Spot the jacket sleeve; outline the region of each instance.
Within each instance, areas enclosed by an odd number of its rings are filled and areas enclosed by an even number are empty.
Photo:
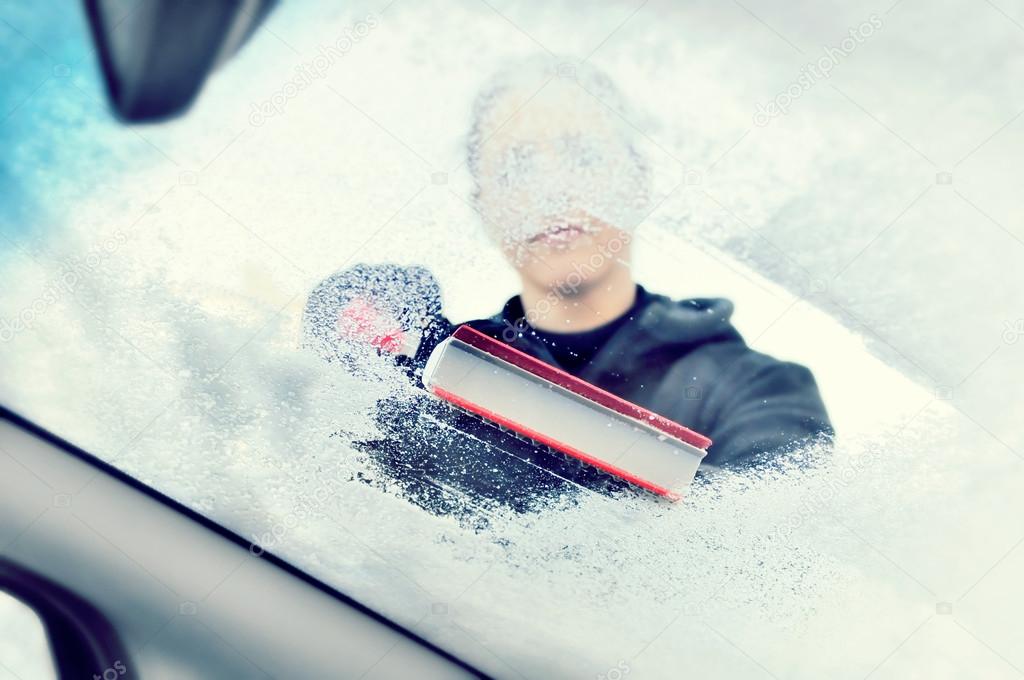
[[[806,368],[797,364],[779,361],[762,354],[750,352],[728,371],[728,378],[714,387],[721,399],[715,411],[709,434],[713,442],[706,459],[707,463],[720,466],[733,467],[755,464],[816,437],[831,437],[834,432],[812,373]]]

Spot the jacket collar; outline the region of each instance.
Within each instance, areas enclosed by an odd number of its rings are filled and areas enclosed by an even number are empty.
[[[638,295],[642,299],[634,320],[616,331],[581,374],[583,378],[593,382],[601,382],[606,373],[631,375],[643,364],[649,361],[652,353],[682,356],[697,346],[713,340],[743,341],[730,322],[734,304],[724,298],[697,298],[674,301],[664,296],[650,293],[638,284]],[[508,300],[499,313],[487,319],[469,322],[476,329],[556,366],[557,362],[545,344],[523,332],[528,329],[521,297],[515,296]]]

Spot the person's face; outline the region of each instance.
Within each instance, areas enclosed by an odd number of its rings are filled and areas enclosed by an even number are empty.
[[[505,241],[502,245],[504,255],[523,279],[542,289],[549,290],[557,288],[578,293],[601,283],[614,267],[628,264],[630,256],[630,234],[589,215],[582,211],[575,211],[551,222],[547,230],[522,242]]]
[[[517,111],[511,96],[494,108],[488,122],[497,129],[479,151],[477,205],[489,231],[498,242],[507,259],[525,280],[545,288],[566,285],[583,288],[600,282],[615,265],[628,262],[630,234],[604,217],[616,213],[616,202],[631,200],[620,191],[633,185],[623,174],[634,171],[635,159],[609,126],[607,113],[594,101],[581,100],[578,92],[556,92],[552,98],[539,97]]]

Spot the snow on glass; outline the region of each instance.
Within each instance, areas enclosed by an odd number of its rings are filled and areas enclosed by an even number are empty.
[[[921,329],[955,302],[963,314],[997,313],[1020,290],[969,281],[950,288],[942,233],[894,228],[885,247],[848,269],[844,302],[876,325],[868,332],[834,309],[818,310],[812,261],[843,265],[921,189],[907,183],[918,162],[856,110],[808,93],[788,113],[749,133],[761,83],[796,78],[791,62],[763,57],[782,46],[757,23],[705,9],[643,10],[585,64],[578,59],[533,56],[541,49],[483,3],[438,11],[397,2],[352,50],[259,127],[247,127],[251,107],[293,77],[291,55],[262,33],[212,80],[188,119],[142,131],[176,166],[77,96],[51,94],[32,146],[17,146],[11,157],[37,174],[48,224],[0,259],[6,285],[0,315],[7,320],[34,308],[29,326],[4,340],[0,369],[3,402],[314,574],[498,677],[596,677],[626,668],[630,677],[748,674],[751,656],[781,677],[863,677],[943,599],[953,600],[980,572],[972,556],[992,552],[984,537],[1011,529],[1016,511],[986,512],[1023,481],[1012,459],[925,388],[871,355],[889,352],[877,338],[901,338],[940,365],[991,351]],[[453,321],[491,315],[515,287],[496,244],[511,250],[556,218],[589,230],[588,215],[636,235],[636,277],[653,289],[679,297],[723,294],[735,299],[748,340],[813,367],[841,435],[832,454],[806,449],[756,473],[709,473],[675,508],[593,494],[552,495],[524,513],[477,501],[440,484],[410,488],[359,443],[376,440],[421,397],[402,371],[368,350],[317,344],[302,332],[309,291],[332,273],[363,263],[396,263],[402,272],[394,314],[431,315],[440,301]],[[558,3],[508,17],[542,43],[586,56],[623,20],[614,5],[586,11]],[[285,2],[269,25],[283,40],[314,52],[367,13]],[[904,648],[922,675],[940,663],[931,648],[970,655],[978,645],[953,632],[927,627],[931,649]],[[79,269],[72,289],[43,297],[72,261],[102,252],[98,265]],[[905,76],[907,86],[943,102],[931,63]],[[422,452],[442,451],[461,434],[434,426]],[[989,273],[1011,258],[1009,249],[977,255]],[[931,25],[918,36],[901,34],[929,55]],[[878,299],[879,281],[913,305]],[[1011,399],[988,403],[991,414],[1011,414]],[[70,130],[53,112],[72,113],[81,126]],[[851,27],[865,20],[851,7],[841,17]],[[1002,63],[987,41],[972,51]],[[916,207],[938,222],[945,208]],[[45,138],[55,159],[36,157]],[[986,136],[963,134],[963,149]],[[554,36],[543,25],[573,26]],[[919,575],[924,587],[891,565]],[[412,264],[431,275],[407,275]]]

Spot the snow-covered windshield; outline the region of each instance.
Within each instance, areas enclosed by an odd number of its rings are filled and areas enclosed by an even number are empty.
[[[0,402],[286,559],[497,677],[1016,677],[1024,665],[1021,636],[1024,434],[1019,424],[1024,354],[1020,169],[1024,6],[956,3],[606,3],[583,10],[574,3],[470,3],[440,6],[398,0],[389,4],[284,2],[237,57],[216,73],[187,117],[160,125],[124,127],[111,120],[80,12],[9,4],[0,9],[3,44],[0,138]],[[650,291],[676,298],[729,298],[735,305],[733,323],[753,349],[811,368],[838,436],[833,446],[810,445],[760,469],[702,474],[679,504],[585,492],[524,508],[481,502],[433,477],[417,486],[401,481],[407,453],[452,450],[468,434],[435,423],[427,443],[394,435],[421,394],[400,368],[376,363],[377,351],[328,361],[309,341],[309,295],[330,275],[364,264],[421,268],[404,289],[417,307],[438,288],[444,316],[455,322],[492,316],[522,287],[495,223],[528,241],[552,211],[522,199],[572,194],[594,220],[631,223],[632,275]],[[566,87],[583,101],[600,100],[585,140],[574,133],[579,116],[559,117],[539,148],[500,144],[502,122],[520,111],[551,110]],[[543,157],[551,148],[572,151],[567,167]],[[480,105],[486,91],[526,95]],[[486,160],[472,153],[490,140],[501,148]],[[385,466],[367,442],[391,446]],[[479,179],[498,159],[511,169]],[[509,64],[532,65],[509,80]]]

